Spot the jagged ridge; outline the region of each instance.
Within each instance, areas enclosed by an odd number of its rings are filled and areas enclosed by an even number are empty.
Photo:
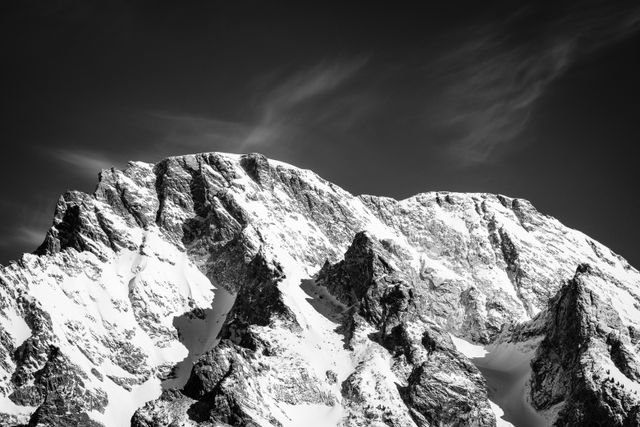
[[[602,245],[540,213],[524,200],[486,194],[426,193],[401,201],[371,196],[355,197],[312,173],[259,156],[209,153],[167,159],[155,165],[136,162],[123,171],[103,170],[95,194],[65,192],[57,205],[53,225],[37,254],[0,270],[2,322],[2,406],[6,422],[43,422],[59,415],[45,409],[51,400],[31,385],[42,371],[49,379],[62,369],[72,370],[64,401],[65,416],[119,426],[140,406],[159,396],[134,415],[138,425],[168,425],[172,422],[295,425],[323,416],[327,423],[407,425],[493,425],[495,418],[482,375],[456,347],[449,334],[480,344],[521,343],[545,335],[534,361],[530,402],[542,411],[557,413],[557,403],[580,401],[574,394],[549,390],[539,363],[556,363],[545,349],[558,323],[530,329],[547,315],[547,304],[580,264],[588,263],[614,287],[599,286],[596,292],[614,308],[630,339],[610,337],[603,358],[623,372],[635,363],[639,314],[636,307],[620,302],[638,298],[639,273]],[[160,383],[187,354],[185,333],[207,336],[201,331],[176,330],[176,325],[185,323],[195,330],[223,322],[219,340],[206,341],[193,359],[198,359],[184,389],[160,391]],[[610,419],[628,419],[638,402],[631,392],[623,414],[611,404]],[[229,308],[212,310],[216,287],[233,295]],[[94,406],[82,404],[87,395],[107,396]],[[578,374],[564,369],[565,384],[572,384]],[[455,402],[458,409],[447,410],[443,402]],[[48,357],[53,348],[61,357]]]

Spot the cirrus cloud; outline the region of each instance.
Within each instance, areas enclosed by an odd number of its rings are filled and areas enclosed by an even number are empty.
[[[601,0],[582,2],[559,2],[553,5],[530,4],[515,11],[504,20],[472,28],[466,42],[442,57],[437,68],[446,81],[440,113],[436,116],[440,126],[447,129],[454,135],[450,143],[450,152],[462,165],[472,165],[489,161],[497,157],[498,152],[516,143],[529,122],[537,102],[545,93],[549,86],[575,64],[604,47],[623,40],[638,31],[640,22],[640,5],[636,2],[613,2]]]

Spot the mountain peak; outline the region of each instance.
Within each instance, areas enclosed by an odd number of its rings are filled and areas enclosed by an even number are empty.
[[[166,158],[156,164],[132,162],[123,170],[103,170],[94,193],[66,192],[59,198],[51,228],[39,249],[19,263],[0,268],[0,367],[4,373],[0,388],[0,421],[6,424],[69,423],[152,426],[177,424],[194,425],[306,425],[321,418],[323,425],[487,425],[517,418],[513,403],[501,398],[478,358],[488,352],[486,363],[503,370],[511,364],[494,362],[508,352],[510,360],[533,361],[532,369],[522,371],[519,402],[527,402],[527,411],[547,419],[573,419],[586,402],[570,387],[587,387],[597,394],[610,384],[580,381],[585,369],[620,371],[619,407],[599,420],[630,419],[637,404],[636,356],[640,326],[640,274],[607,248],[535,209],[529,202],[500,195],[430,192],[403,199],[353,195],[313,173],[255,154],[204,153]],[[570,330],[581,332],[579,348],[568,344]]]

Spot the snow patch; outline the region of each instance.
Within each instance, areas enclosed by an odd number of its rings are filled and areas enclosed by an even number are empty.
[[[438,206],[437,205],[433,211],[435,219],[449,227],[454,230],[459,234],[468,235],[469,231],[466,222],[459,216],[447,211]]]
[[[515,427],[513,424],[507,421],[502,418],[504,415],[504,411],[496,404],[493,401],[489,400],[490,407],[494,414],[496,419],[496,427]]]
[[[610,359],[603,359],[603,366],[600,368],[599,373],[601,377],[607,380],[611,380],[616,383],[619,383],[636,400],[640,400],[640,384],[630,379],[622,372],[615,365]]]
[[[153,377],[138,386],[134,386],[130,392],[128,392],[107,378],[101,383],[104,391],[108,394],[109,401],[104,413],[93,411],[89,412],[90,417],[96,421],[103,423],[106,426],[130,426],[131,418],[137,409],[141,407],[148,401],[157,399],[161,393],[160,379]]]
[[[343,409],[340,405],[332,406],[317,404],[306,404],[292,405],[281,402],[280,407],[285,415],[290,421],[283,422],[283,426],[290,427],[298,427],[302,426],[309,427],[325,427],[338,425],[343,415]]]
[[[25,320],[14,311],[10,310],[4,315],[6,321],[1,322],[3,329],[8,332],[12,337],[14,341],[14,347],[16,348],[20,346],[26,340],[31,336],[32,332]]]
[[[185,359],[175,366],[172,378],[163,381],[163,389],[175,388],[180,389],[185,385],[189,377],[193,365],[201,355],[215,347],[219,341],[219,333],[229,312],[235,301],[235,296],[221,287],[216,289],[212,307],[203,311],[206,317],[202,318],[187,315],[174,318],[174,324],[179,333],[181,343],[188,349],[189,353]]]
[[[530,362],[534,354],[533,350],[525,353],[521,351],[522,346],[507,343],[489,347],[490,351],[483,357],[472,359],[487,381],[489,398],[504,414],[502,419],[511,423],[506,425],[516,425],[520,427],[541,427],[549,425],[547,419],[532,407],[528,400],[528,384],[531,373]]]
[[[606,290],[610,297],[610,303],[618,313],[620,315],[621,319],[625,325],[636,325],[640,324],[640,312],[638,309],[638,302],[631,293],[624,289],[612,286],[606,286]]]
[[[451,334],[449,334],[453,342],[456,349],[467,357],[471,359],[484,357],[488,352],[483,346],[479,345],[473,344],[463,339],[458,338]]]
[[[15,417],[15,420],[18,425],[23,424],[28,424],[29,419],[33,413],[38,408],[33,406],[25,406],[17,405],[12,401],[8,397],[0,395],[0,414],[7,414]]]
[[[294,313],[298,322],[302,326],[303,333],[298,343],[291,343],[296,345],[295,351],[306,360],[307,364],[315,370],[319,378],[323,377],[328,369],[337,373],[339,383],[345,379],[352,371],[354,367],[348,351],[344,349],[343,337],[334,331],[340,325],[332,321],[314,309],[308,300],[309,296],[301,287],[302,281],[310,276],[307,270],[300,265],[285,252],[279,254],[278,259],[283,267],[286,278],[278,285],[285,303]]]

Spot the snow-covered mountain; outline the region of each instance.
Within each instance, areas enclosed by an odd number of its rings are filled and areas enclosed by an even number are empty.
[[[447,426],[640,425],[640,273],[619,256],[588,237],[535,210],[528,201],[490,194],[426,193],[402,200],[371,196],[354,196],[313,173],[257,155],[209,153],[169,158],[155,165],[133,161],[125,170],[102,170],[95,193],[66,192],[58,202],[52,227],[37,252],[0,269],[0,425],[269,426]]]

